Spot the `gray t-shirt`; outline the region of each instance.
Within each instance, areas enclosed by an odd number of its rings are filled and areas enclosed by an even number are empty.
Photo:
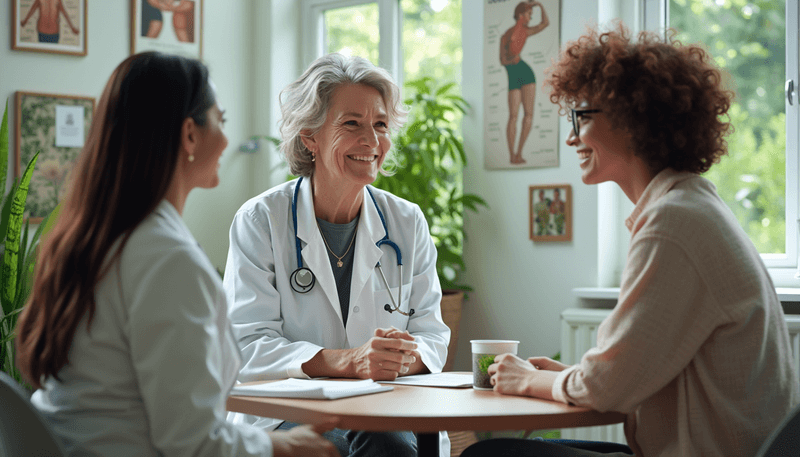
[[[327,244],[327,251],[336,282],[344,326],[346,327],[349,310],[349,306],[352,272],[356,240],[355,239],[359,216],[345,224],[336,224],[317,218],[317,222],[324,240]],[[337,256],[341,256],[341,267],[339,266],[340,260]]]

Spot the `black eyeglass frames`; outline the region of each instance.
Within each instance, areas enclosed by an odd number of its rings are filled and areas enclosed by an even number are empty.
[[[573,128],[573,132],[575,133],[576,137],[579,136],[580,130],[580,125],[578,121],[579,116],[586,114],[598,113],[603,111],[599,109],[571,109],[571,117]]]

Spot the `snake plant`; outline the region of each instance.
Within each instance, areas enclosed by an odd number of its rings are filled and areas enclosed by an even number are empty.
[[[29,236],[29,222],[24,220],[24,213],[30,182],[39,153],[37,152],[31,159],[20,178],[13,181],[10,192],[3,196],[0,214],[0,247],[2,251],[2,268],[0,268],[0,370],[4,371],[21,383],[21,376],[15,364],[14,332],[18,316],[25,304],[30,293],[36,255],[40,237],[52,214],[44,218],[33,235]],[[8,104],[7,101],[0,127],[0,189],[5,190],[8,170]]]

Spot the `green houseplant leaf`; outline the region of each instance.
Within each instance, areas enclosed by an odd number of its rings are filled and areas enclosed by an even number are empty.
[[[39,156],[38,151],[27,165],[20,179],[14,182],[9,193],[3,197],[0,212],[0,246],[2,250],[3,263],[0,272],[0,368],[24,385],[15,364],[14,338],[17,319],[25,304],[30,293],[39,241],[51,226],[58,208],[43,218],[35,232],[31,235],[29,223],[23,225],[26,201],[34,168]],[[8,169],[8,125],[7,104],[0,127],[0,181],[5,191]]]
[[[2,293],[0,293],[4,313],[8,314],[12,311],[11,307],[15,302],[20,271],[19,264],[20,260],[19,255],[22,240],[27,241],[27,231],[23,232],[22,226],[25,204],[34,167],[39,155],[38,151],[28,164],[13,195],[4,246],[2,273]]]

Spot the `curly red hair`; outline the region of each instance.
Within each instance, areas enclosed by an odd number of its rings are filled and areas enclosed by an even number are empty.
[[[665,38],[651,32],[640,32],[636,41],[621,22],[613,30],[602,34],[592,27],[586,35],[567,44],[552,67],[547,70],[548,77],[544,84],[551,89],[550,100],[559,105],[562,116],[571,107],[586,102],[592,107],[600,107],[615,128],[623,128],[630,133],[636,154],[656,173],[666,168],[697,173],[704,173],[727,152],[726,135],[732,131],[732,125],[724,119],[732,101],[733,93],[722,88],[721,73],[706,50],[696,45],[683,45],[674,39],[674,32]]]

